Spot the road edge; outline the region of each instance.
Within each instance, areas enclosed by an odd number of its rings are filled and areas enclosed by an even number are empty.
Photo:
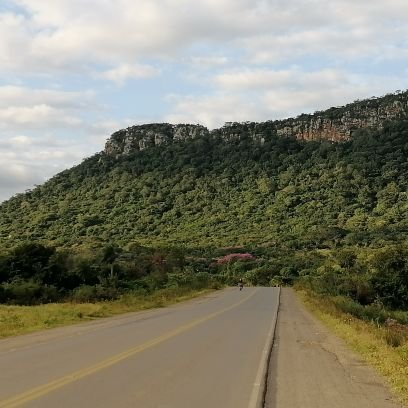
[[[261,362],[257,373],[252,394],[249,403],[248,408],[263,408],[264,406],[267,388],[268,374],[269,365],[271,357],[275,336],[277,321],[279,311],[281,290],[279,286],[278,291],[276,299],[276,311],[273,316],[271,325],[264,348],[262,352]]]

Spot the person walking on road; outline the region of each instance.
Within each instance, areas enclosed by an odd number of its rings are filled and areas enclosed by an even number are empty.
[[[240,291],[242,290],[244,285],[243,280],[244,279],[240,278],[238,284],[239,289]]]

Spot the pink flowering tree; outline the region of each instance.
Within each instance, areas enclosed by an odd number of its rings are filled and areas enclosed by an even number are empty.
[[[231,253],[224,256],[215,259],[215,264],[219,266],[221,270],[219,276],[222,276],[226,284],[236,285],[238,281],[238,278],[244,278],[244,276],[246,269],[242,263],[253,261],[257,259],[251,254],[249,253]]]
[[[233,253],[226,255],[216,260],[217,264],[225,264],[229,263],[233,261],[250,261],[255,260],[255,258],[252,254],[248,253]]]

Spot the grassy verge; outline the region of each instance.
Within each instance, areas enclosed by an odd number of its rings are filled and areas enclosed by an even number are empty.
[[[408,337],[404,337],[401,342],[401,334],[396,329],[377,325],[375,322],[369,322],[361,320],[339,309],[334,300],[329,297],[320,296],[304,290],[297,290],[298,295],[309,310],[348,344],[352,349],[358,353],[384,377],[394,391],[401,399],[404,403],[408,403]],[[395,335],[398,341],[393,341]]]
[[[30,333],[35,331],[67,325],[103,317],[107,317],[124,313],[144,310],[148,309],[168,306],[172,304],[191,299],[213,291],[213,289],[172,288],[160,290],[150,295],[146,295],[128,294],[115,301],[111,301],[92,303],[62,303],[48,304],[36,306],[12,306],[0,305],[0,338]]]

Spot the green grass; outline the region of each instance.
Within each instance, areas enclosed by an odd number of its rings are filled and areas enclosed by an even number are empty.
[[[203,295],[212,291],[212,289],[202,289],[198,290],[187,288],[170,288],[157,291],[153,294],[149,295],[128,294],[115,301],[111,301],[92,303],[58,303],[33,306],[14,306],[0,305],[0,338],[24,334],[46,329],[63,326],[104,317],[154,308],[164,307],[176,303],[194,298]]]
[[[405,332],[408,328],[401,325],[395,329],[378,325],[374,322],[369,322],[361,320],[351,315],[340,310],[333,299],[328,297],[320,296],[304,290],[298,290],[297,293],[299,297],[310,311],[349,345],[353,350],[359,354],[382,375],[393,390],[401,399],[404,403],[408,403],[408,337]]]

